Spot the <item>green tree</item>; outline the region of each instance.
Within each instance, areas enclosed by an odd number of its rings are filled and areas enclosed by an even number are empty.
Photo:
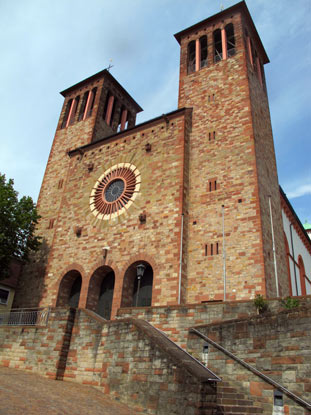
[[[9,264],[12,258],[18,258],[25,261],[29,259],[30,252],[38,250],[41,238],[35,235],[35,228],[39,218],[35,205],[31,197],[23,197],[18,201],[18,192],[13,189],[14,182],[12,179],[6,180],[5,175],[0,174],[0,279],[8,277]]]

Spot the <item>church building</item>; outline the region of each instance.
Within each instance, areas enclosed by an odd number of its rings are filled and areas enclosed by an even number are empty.
[[[174,35],[180,48],[180,64],[178,109],[137,125],[135,116],[143,109],[106,68],[100,72],[62,91],[64,102],[47,165],[38,201],[38,210],[41,217],[37,233],[43,237],[42,248],[25,268],[15,296],[14,307],[69,306],[90,309],[106,319],[113,319],[120,308],[164,306],[253,299],[258,294],[270,298],[311,293],[311,243],[285,195],[279,188],[264,69],[269,60],[245,3],[241,2]],[[293,239],[297,240],[301,250],[294,252]]]

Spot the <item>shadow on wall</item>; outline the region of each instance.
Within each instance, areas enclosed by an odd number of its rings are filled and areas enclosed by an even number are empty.
[[[38,307],[41,299],[44,295],[45,288],[44,279],[50,249],[45,238],[42,238],[42,242],[38,251],[31,254],[29,262],[24,265],[18,284],[13,304],[13,308],[26,307]],[[34,274],[36,278],[29,278],[29,276],[33,276]]]

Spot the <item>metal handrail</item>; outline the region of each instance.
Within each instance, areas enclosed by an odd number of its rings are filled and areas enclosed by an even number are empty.
[[[50,308],[29,308],[27,309],[11,309],[10,311],[6,311],[0,312],[0,326],[46,326],[49,320]]]
[[[261,378],[265,381],[273,386],[303,407],[309,410],[311,409],[311,404],[293,393],[271,378],[265,375],[261,372],[241,359],[236,356],[229,351],[224,348],[220,345],[209,338],[199,331],[194,328],[189,328],[189,332],[197,335],[210,344],[216,348],[253,373]]]

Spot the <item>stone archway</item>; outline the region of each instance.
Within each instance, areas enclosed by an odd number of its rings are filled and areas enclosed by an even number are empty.
[[[148,262],[141,260],[143,261],[137,261],[130,265],[126,271],[124,277],[123,283],[121,303],[121,307],[142,307],[151,306],[152,302],[153,271],[151,266]],[[141,264],[145,267],[143,276],[140,279],[137,275],[137,266]]]
[[[58,296],[56,306],[59,307],[69,306],[72,307],[77,308],[79,304],[80,295],[82,282],[82,278],[80,272],[76,270],[70,270],[63,277],[59,286]]]
[[[105,265],[101,266],[95,270],[90,279],[86,304],[86,308],[91,310],[108,320],[110,319],[112,306],[114,289],[115,279],[115,274],[111,267]]]

